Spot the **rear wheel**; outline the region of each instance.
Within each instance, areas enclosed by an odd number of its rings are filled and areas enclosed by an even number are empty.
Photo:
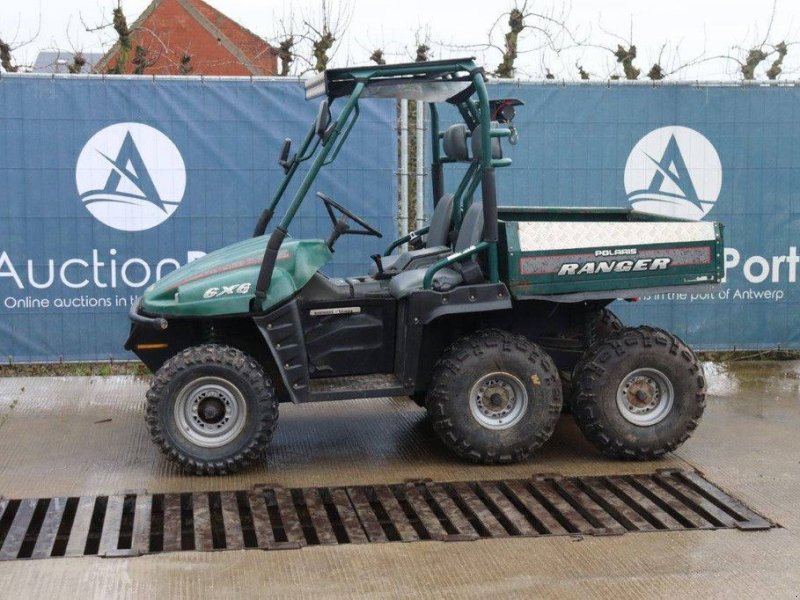
[[[520,336],[497,330],[486,330],[461,339],[446,351],[435,367],[426,403],[435,430],[446,445],[460,456],[476,462],[491,463],[505,463],[525,459],[551,436],[560,413],[562,399],[557,370],[552,360],[539,346]]]
[[[589,317],[587,325],[587,348],[599,340],[620,331],[624,328],[624,324],[618,316],[608,308],[602,308]]]
[[[617,315],[608,308],[602,308],[587,317],[584,335],[586,339],[585,345],[588,349],[596,342],[622,330],[624,325]],[[560,373],[564,403],[563,408],[564,412],[571,412],[573,389],[573,379],[576,371],[561,371]]]
[[[695,354],[680,339],[664,330],[643,326],[636,328],[628,328],[599,341],[587,351],[575,369],[575,393],[573,397],[573,412],[578,425],[589,440],[604,454],[617,458],[643,460],[653,459],[673,450],[683,443],[697,426],[705,407],[705,382],[702,368]]]
[[[257,458],[270,441],[277,421],[278,405],[270,380],[252,358],[235,348],[211,344],[189,348],[167,361],[156,374],[147,396],[147,423],[153,440],[167,456],[188,471],[198,474],[224,474],[238,471]]]

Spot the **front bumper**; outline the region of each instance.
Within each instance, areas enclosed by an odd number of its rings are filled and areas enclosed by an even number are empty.
[[[141,301],[137,301],[131,308],[129,312],[129,318],[131,322],[130,332],[124,346],[126,350],[133,352],[153,373],[167,360],[177,352],[189,344],[187,337],[188,330],[185,326],[170,327],[166,318],[149,316],[141,313]]]
[[[140,324],[144,326],[159,330],[164,330],[168,328],[168,321],[162,317],[149,317],[140,313],[142,299],[141,298],[132,305],[129,311],[129,319],[135,324]]]

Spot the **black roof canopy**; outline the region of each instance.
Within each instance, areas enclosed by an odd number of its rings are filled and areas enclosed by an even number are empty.
[[[472,57],[433,61],[404,63],[388,65],[373,65],[328,69],[305,82],[306,100],[325,95],[330,99],[350,95],[358,81],[363,81],[367,85],[361,97],[403,98],[431,102],[445,101],[471,85],[471,76],[477,68]]]

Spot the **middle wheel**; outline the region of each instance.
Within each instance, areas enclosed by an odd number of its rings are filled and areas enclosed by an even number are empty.
[[[475,462],[500,463],[524,460],[552,435],[561,410],[562,397],[558,371],[551,358],[541,348],[524,337],[497,330],[483,330],[459,340],[446,350],[434,369],[426,403],[436,431],[446,445],[459,455]]]

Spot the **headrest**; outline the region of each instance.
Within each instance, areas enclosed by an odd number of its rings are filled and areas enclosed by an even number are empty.
[[[469,159],[467,139],[468,135],[468,129],[466,125],[462,123],[450,125],[446,130],[443,137],[443,151],[448,158],[459,161],[468,161]]]
[[[472,152],[474,159],[479,160],[483,158],[481,143],[481,126],[479,125],[472,131]],[[493,159],[499,159],[503,157],[501,144],[500,143],[500,138],[495,137],[491,138],[492,156]],[[500,125],[495,121],[491,121],[491,127],[497,127]]]

